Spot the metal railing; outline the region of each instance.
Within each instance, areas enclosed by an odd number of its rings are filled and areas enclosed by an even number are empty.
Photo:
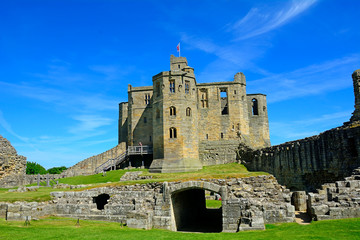
[[[110,159],[105,162],[99,166],[95,168],[95,172],[96,174],[114,168],[115,171],[116,167],[116,166],[126,161],[127,157],[131,155],[136,155],[151,154],[153,153],[153,149],[152,146],[148,146],[144,145],[146,146],[129,146],[128,149],[115,158]]]
[[[151,154],[153,153],[153,149],[152,146],[148,146],[147,145],[143,146],[129,146],[127,150],[128,151],[128,155],[138,155],[147,154]]]

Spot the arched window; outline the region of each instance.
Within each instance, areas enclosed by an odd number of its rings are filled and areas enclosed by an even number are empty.
[[[189,106],[186,110],[186,116],[191,116],[191,109]]]
[[[177,138],[177,132],[176,128],[172,127],[169,129],[170,133],[170,138]]]
[[[258,115],[258,103],[257,99],[253,98],[255,99],[252,99],[252,115]]]
[[[176,116],[176,108],[173,106],[171,106],[170,109],[170,116]]]

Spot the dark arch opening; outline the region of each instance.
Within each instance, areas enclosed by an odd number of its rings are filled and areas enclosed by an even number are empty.
[[[222,207],[215,209],[206,208],[205,189],[189,189],[183,191],[172,194],[172,202],[176,225],[177,231],[202,232],[222,232]]]
[[[255,99],[252,99],[252,115],[258,115],[258,103],[257,99],[253,98]]]
[[[105,205],[108,203],[108,199],[110,199],[110,196],[107,194],[102,194],[98,196],[93,198],[93,202],[96,203],[98,211],[99,210],[103,210]]]

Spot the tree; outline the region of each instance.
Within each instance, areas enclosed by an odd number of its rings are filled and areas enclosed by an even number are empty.
[[[32,175],[37,174],[45,174],[47,173],[46,169],[39,164],[35,162],[27,162],[26,169],[26,174]]]
[[[67,169],[65,166],[60,166],[62,167],[54,167],[47,170],[49,172],[47,173],[54,174],[59,174],[63,172],[63,171]]]

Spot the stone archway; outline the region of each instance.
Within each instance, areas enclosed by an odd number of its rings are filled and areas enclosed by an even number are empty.
[[[207,182],[195,181],[186,182],[174,185],[168,188],[171,197],[172,211],[175,222],[176,230],[179,231],[204,232],[221,232],[222,230],[223,220],[222,207],[218,209],[210,209],[206,208],[205,189],[222,195],[222,199],[226,198],[226,188],[219,185]]]

